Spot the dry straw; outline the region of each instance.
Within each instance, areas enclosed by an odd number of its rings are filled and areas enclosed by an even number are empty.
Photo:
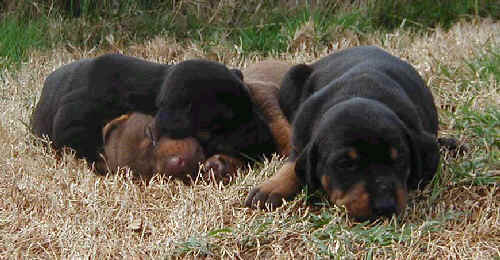
[[[251,210],[241,206],[249,189],[274,173],[282,163],[279,157],[239,172],[239,176],[228,186],[202,182],[189,186],[173,181],[157,178],[146,184],[134,183],[128,174],[97,177],[89,170],[85,162],[68,153],[60,158],[33,139],[25,125],[41,90],[44,79],[51,71],[78,58],[95,56],[107,51],[101,50],[80,50],[69,46],[46,52],[35,52],[16,74],[5,72],[1,74],[0,127],[0,258],[137,257],[143,258],[173,256],[189,257],[270,258],[311,257],[328,252],[354,258],[370,255],[381,258],[412,259],[440,258],[483,259],[499,256],[500,234],[500,198],[498,185],[471,185],[452,182],[448,166],[458,159],[446,153],[441,174],[441,192],[437,195],[429,188],[411,195],[411,203],[399,219],[384,220],[365,226],[354,223],[346,216],[344,210],[331,205],[319,206],[305,202],[309,197],[304,194],[274,212]],[[441,111],[462,105],[471,94],[477,97],[472,105],[473,109],[482,110],[489,104],[499,104],[498,81],[494,79],[483,79],[467,70],[465,62],[476,58],[488,45],[500,46],[500,24],[485,20],[475,23],[458,23],[446,33],[440,29],[418,36],[405,31],[396,31],[390,34],[374,34],[361,38],[345,32],[325,49],[315,49],[306,33],[315,33],[313,28],[299,29],[296,39],[305,39],[304,45],[296,41],[291,44],[290,52],[276,57],[296,63],[313,61],[326,53],[361,44],[375,44],[408,61],[415,66],[431,87]],[[194,57],[206,57],[224,62],[237,68],[263,58],[255,55],[243,57],[236,48],[204,51],[196,44],[181,44],[170,38],[157,38],[146,43],[125,48],[113,43],[113,50],[158,62],[175,62]],[[453,134],[453,118],[444,115],[441,126],[445,134]],[[460,81],[475,81],[480,87],[458,92]],[[440,72],[443,67],[456,71],[457,78],[449,78]],[[475,152],[474,147],[464,157],[468,158]],[[322,216],[328,221],[321,223]]]

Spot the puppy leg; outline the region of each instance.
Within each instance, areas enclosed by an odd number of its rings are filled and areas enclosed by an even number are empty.
[[[279,86],[271,83],[259,82],[248,82],[248,86],[251,91],[252,97],[268,122],[269,127],[274,138],[278,146],[277,148],[280,155],[288,156],[291,149],[291,126],[282,111],[279,104]]]
[[[457,139],[450,137],[451,138],[440,137],[442,138],[438,138],[438,143],[440,148],[443,148],[451,154],[452,156],[463,155],[469,150],[468,146],[466,144],[460,143]]]
[[[268,180],[259,186],[253,189],[249,194],[245,202],[246,207],[257,207],[264,208],[266,204],[272,209],[281,206],[283,199],[290,199],[297,193],[302,186],[302,184],[295,172],[295,162],[287,162],[277,173]]]
[[[90,109],[88,104],[84,102],[77,102],[65,105],[60,108],[54,117],[54,120],[52,128],[52,134],[54,142],[57,148],[69,147],[75,150],[78,156],[85,157],[90,162],[97,160],[97,150],[100,144],[100,130],[95,122],[92,122],[88,115]]]

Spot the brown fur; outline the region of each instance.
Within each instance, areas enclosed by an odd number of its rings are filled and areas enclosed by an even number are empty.
[[[284,156],[288,156],[291,148],[290,144],[291,136],[291,126],[281,110],[279,104],[279,90],[282,79],[292,65],[284,62],[273,60],[266,60],[248,66],[247,68],[243,70],[244,80],[250,90],[253,100],[259,107],[267,121],[277,144],[279,153]]]
[[[251,191],[245,203],[247,206],[256,207],[263,207],[266,205],[259,205],[255,202],[265,201],[270,203],[268,206],[273,207],[279,207],[282,203],[282,199],[289,198],[293,196],[298,192],[301,187],[300,181],[295,173],[295,162],[286,162],[283,166],[276,174],[255,189]],[[267,196],[264,198],[260,196]]]
[[[343,192],[340,190],[327,191],[330,193],[329,198],[331,202],[337,205],[345,207],[351,216],[360,218],[364,218],[368,217],[372,215],[372,211],[370,203],[370,196],[367,192],[364,183],[360,182],[352,186],[347,192]]]
[[[207,159],[202,165],[201,169],[205,174],[206,177],[211,177],[213,173],[213,178],[217,181],[221,181],[225,184],[229,183],[232,177],[234,177],[238,169],[244,166],[244,163],[240,160],[236,158],[226,155],[220,154],[216,154]]]
[[[144,179],[148,179],[157,173],[183,180],[187,180],[198,172],[199,163],[204,160],[204,154],[200,145],[194,138],[188,138],[175,140],[163,137],[154,145],[150,136],[147,135],[153,121],[153,117],[148,115],[137,113],[133,113],[116,118],[110,122],[103,128],[104,146],[104,156],[108,169],[112,171],[116,171],[118,167],[128,167],[133,171],[135,175]]]

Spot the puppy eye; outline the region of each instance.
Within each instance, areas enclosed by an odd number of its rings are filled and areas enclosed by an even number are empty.
[[[339,160],[338,160],[336,164],[336,168],[340,170],[349,171],[353,171],[357,169],[357,165],[358,165],[356,161],[349,158],[343,158]]]

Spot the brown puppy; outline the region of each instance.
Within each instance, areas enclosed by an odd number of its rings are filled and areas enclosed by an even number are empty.
[[[292,64],[276,60],[264,60],[250,65],[242,71],[244,76],[244,80],[250,91],[252,98],[259,108],[266,121],[268,124],[277,145],[277,150],[282,156],[287,156],[290,150],[291,136],[291,126],[280,108],[279,101],[279,90],[281,82],[287,72],[292,66]]]
[[[134,172],[135,176],[145,179],[150,179],[154,174],[158,173],[185,181],[187,181],[198,173],[199,163],[205,159],[203,151],[197,140],[191,137],[176,140],[165,137],[161,137],[157,142],[152,141],[151,128],[154,120],[152,116],[139,113],[131,113],[119,117],[106,124],[102,131],[104,148],[104,155],[107,166],[111,171],[115,171],[119,167],[128,167]],[[98,170],[103,171],[102,163]]]

